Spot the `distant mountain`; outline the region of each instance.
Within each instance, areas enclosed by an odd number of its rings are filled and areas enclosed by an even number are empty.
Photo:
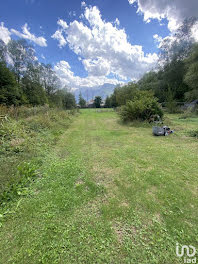
[[[92,99],[94,99],[95,96],[101,96],[104,100],[107,96],[112,94],[114,89],[117,86],[112,84],[106,83],[105,84],[100,86],[94,87],[86,87],[82,89],[76,90],[75,90],[74,94],[77,101],[78,103],[78,100],[80,92],[85,100],[88,101]]]

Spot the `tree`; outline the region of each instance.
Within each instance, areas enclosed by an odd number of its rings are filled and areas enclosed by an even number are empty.
[[[7,47],[4,42],[0,39],[0,62],[5,62],[6,60]]]
[[[105,102],[105,107],[107,108],[111,108],[112,107],[111,104],[111,98],[108,96],[107,95]]]
[[[46,64],[48,65],[42,64],[40,64],[41,80],[42,85],[43,85],[45,90],[46,90],[47,95],[50,96],[54,94],[57,89],[58,89],[60,85],[60,81],[56,74],[53,70],[51,64]]]
[[[57,90],[53,95],[51,100],[51,104],[54,108],[54,106],[65,109],[74,109],[76,106],[75,96],[70,92],[66,89],[60,89],[62,90]]]
[[[197,22],[197,18],[195,17],[190,17],[192,18],[184,19],[183,23],[171,38],[168,37],[163,40],[160,47],[161,51],[160,56],[160,61],[164,63],[165,62],[170,62],[174,59],[175,60],[182,60],[188,57],[194,41],[192,37],[192,28]]]
[[[116,100],[116,102],[118,106],[125,105],[128,100],[132,100],[134,96],[135,92],[136,92],[138,87],[137,84],[133,83],[128,83],[127,85],[120,87],[116,87],[114,91]]]
[[[175,108],[176,102],[184,102],[186,99],[190,101],[198,98],[198,44],[193,47],[192,28],[197,22],[197,18],[189,18],[184,21],[182,26],[177,30],[175,34],[170,37],[165,38],[160,45],[161,52],[159,58],[158,71],[152,71],[147,73],[136,83],[129,83],[121,87],[116,87],[113,94],[110,96],[111,102],[113,101],[115,106],[119,106],[126,105],[127,101],[133,101],[134,96],[138,90],[153,91],[154,95],[159,99],[159,102],[167,102],[169,110],[172,112]]]
[[[42,77],[42,72],[40,70],[40,66],[38,62],[33,63],[31,62],[30,64],[30,61],[27,65],[26,71],[25,71],[24,75],[26,78],[27,76],[29,80],[33,82],[36,82],[43,86],[41,81]]]
[[[9,53],[9,58],[12,63],[11,63],[10,67],[15,74],[18,84],[26,71],[28,64],[34,62],[35,60],[35,51],[32,46],[29,45],[26,40],[22,39],[18,40],[11,40],[8,44],[7,49],[8,55]]]
[[[72,109],[76,107],[76,105],[75,96],[70,92],[65,89],[62,90],[63,94],[63,101],[62,99],[63,104],[63,108],[68,109]]]
[[[163,93],[165,97],[164,100],[166,101],[167,98],[166,97],[169,89],[171,89],[172,94],[174,94],[174,98],[173,99],[177,101],[183,101],[184,99],[184,95],[189,89],[189,87],[184,83],[183,78],[185,74],[185,65],[184,60],[178,60],[174,59],[169,63],[168,63],[165,65],[161,74],[162,80],[164,82],[163,89]]]
[[[30,104],[34,106],[39,105],[43,105],[47,103],[48,102],[45,90],[39,82],[35,80],[31,80],[29,77],[29,75],[25,75],[27,76],[24,76],[21,82],[22,82],[23,93],[24,93],[26,99],[26,103]]]
[[[170,114],[171,113],[175,113],[177,109],[176,102],[174,99],[175,95],[174,97],[174,93],[170,87],[170,85],[168,88],[166,102],[167,100],[167,108]]]
[[[184,78],[185,83],[190,87],[190,91],[188,91],[185,95],[186,98],[189,102],[198,98],[198,44],[195,44],[193,48],[191,53],[189,57],[186,61],[186,66],[187,70],[186,74]]]
[[[96,108],[100,108],[101,107],[102,99],[100,96],[96,96],[94,100],[94,105]]]
[[[79,104],[81,108],[85,108],[86,106],[86,101],[82,96],[81,92],[80,91],[79,98]]]
[[[141,90],[148,90],[153,91],[154,95],[158,98],[160,102],[164,102],[166,97],[167,85],[164,80],[164,74],[163,70],[160,70],[157,72],[152,71],[145,74],[143,76],[138,82],[138,88]]]
[[[14,74],[6,67],[5,63],[1,62],[0,63],[0,104],[13,105],[17,105],[21,104],[22,95],[22,91],[20,87],[16,82]]]
[[[4,103],[8,105],[13,104],[21,104],[42,105],[48,103],[52,106],[57,106],[67,108],[69,109],[75,107],[75,98],[71,93],[62,91],[58,92],[59,87],[61,87],[60,81],[56,74],[53,70],[50,64],[45,65],[38,62],[35,56],[35,51],[32,46],[29,45],[26,40],[22,39],[18,40],[12,40],[6,45],[0,39],[0,62],[2,61],[5,63],[1,65],[1,71],[5,72],[1,74],[2,80],[7,76],[11,76],[6,79],[7,84],[3,84],[0,86],[1,92],[0,90],[1,103]],[[6,62],[10,70],[10,72],[6,66]],[[13,80],[14,77],[15,83]]]
[[[158,77],[158,73],[153,71],[151,71],[147,73],[143,75],[143,76],[139,81],[138,83],[139,89],[144,90],[151,90],[156,91],[158,87],[158,81],[159,83]]]
[[[116,106],[117,108],[118,104],[116,98],[116,89],[114,89],[114,93],[110,96],[111,107],[115,108]]]
[[[63,108],[63,107],[64,91],[62,90],[57,90],[53,95],[51,98],[50,102],[50,106],[53,107]]]

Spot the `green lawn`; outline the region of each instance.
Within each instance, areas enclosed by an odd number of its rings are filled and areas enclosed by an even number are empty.
[[[151,126],[142,124],[126,125],[121,124],[116,114],[112,111],[83,110],[70,127],[62,136],[54,148],[44,158],[40,172],[42,176],[30,185],[26,195],[15,202],[12,202],[2,216],[2,226],[0,230],[0,263],[20,263],[31,264],[44,263],[48,264],[59,263],[136,263],[163,264],[184,263],[183,259],[177,257],[175,251],[176,241],[183,245],[192,245],[198,248],[198,162],[198,140],[188,136],[187,130],[197,129],[198,118],[180,119],[178,115],[169,115],[166,122],[177,130],[173,135],[166,137],[153,137],[151,131]]]

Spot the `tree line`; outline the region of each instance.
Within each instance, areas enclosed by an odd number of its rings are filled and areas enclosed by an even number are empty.
[[[158,68],[143,75],[143,77],[138,81],[129,83],[126,85],[115,88],[113,94],[105,99],[105,107],[114,107],[126,105],[127,101],[132,100],[137,91],[151,91],[160,103],[166,103],[167,107],[173,112],[177,102],[189,102],[198,99],[198,43],[195,43],[191,35],[191,27],[198,21],[194,18],[185,20],[182,26],[177,31],[171,40],[167,38],[161,44],[159,57]]]
[[[18,40],[11,40],[7,45],[2,41],[0,39],[0,104],[4,104],[8,106],[12,105],[16,106],[25,105],[32,105],[34,106],[48,104],[52,107],[54,106],[69,109],[74,108],[76,104],[74,95],[65,88],[61,89],[61,84],[59,79],[53,70],[51,65],[38,62],[35,53],[35,51],[32,46],[28,44],[26,40],[22,39]]]

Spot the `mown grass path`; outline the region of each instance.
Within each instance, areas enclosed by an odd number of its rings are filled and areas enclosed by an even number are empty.
[[[175,123],[179,131],[170,137],[152,137],[151,128],[142,126],[125,126],[119,123],[115,112],[102,112],[94,110],[84,110],[76,119],[71,126],[63,135],[55,148],[45,158],[41,171],[42,177],[30,186],[28,195],[20,199],[10,208],[0,229],[0,263],[35,263],[113,263],[172,263],[183,263],[183,259],[178,258],[175,253],[176,242],[188,245],[190,244],[198,248],[198,227],[197,169],[198,143],[195,139],[187,137],[181,132],[185,124],[179,121]]]

